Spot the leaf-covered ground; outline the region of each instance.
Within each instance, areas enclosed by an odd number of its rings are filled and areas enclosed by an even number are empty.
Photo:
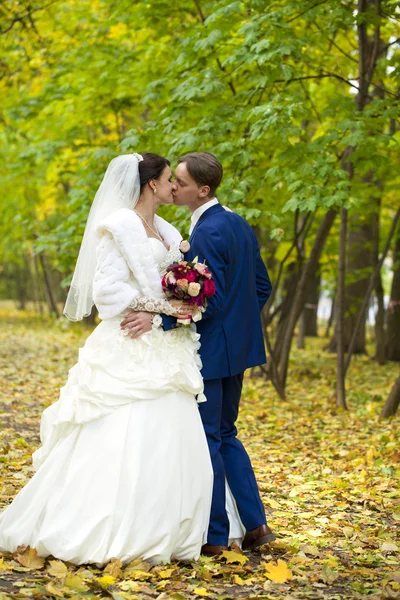
[[[383,422],[378,419],[380,409],[398,372],[398,365],[391,364],[381,367],[366,357],[356,357],[350,368],[348,386],[349,413],[336,412],[332,398],[336,359],[322,350],[325,340],[307,340],[308,350],[292,352],[288,402],[279,401],[270,385],[260,379],[246,380],[239,427],[240,435],[251,455],[271,525],[278,535],[278,541],[254,554],[241,554],[237,548],[220,559],[201,558],[198,563],[185,564],[177,563],[154,567],[138,560],[125,567],[115,561],[102,570],[92,567],[78,568],[52,558],[45,560],[36,557],[34,550],[21,548],[17,555],[0,554],[0,600],[8,598],[93,598],[179,600],[207,597],[211,598],[318,599],[364,598],[389,599],[400,598],[400,476],[399,418]],[[83,344],[88,331],[34,318],[24,313],[4,313],[0,314],[0,409],[1,415],[0,448],[1,505],[7,505],[32,474],[30,455],[39,442],[39,422],[41,411],[58,397],[58,389],[65,381],[68,370],[76,360],[78,346]]]

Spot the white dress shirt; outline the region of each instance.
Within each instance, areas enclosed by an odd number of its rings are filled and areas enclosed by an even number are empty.
[[[203,213],[213,206],[219,203],[216,197],[213,198],[201,206],[199,207],[192,213],[190,229],[189,230],[189,234],[190,236],[193,231],[193,230]]]

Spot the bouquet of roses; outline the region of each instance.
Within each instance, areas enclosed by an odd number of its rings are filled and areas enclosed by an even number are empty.
[[[197,257],[191,261],[184,260],[171,264],[168,268],[162,280],[162,287],[167,297],[171,299],[179,299],[186,303],[192,304],[194,308],[194,315],[187,317],[181,317],[177,319],[178,323],[182,325],[189,325],[193,317],[194,322],[201,319],[201,313],[205,311],[209,298],[213,296],[216,290],[212,275],[206,264],[198,262]]]

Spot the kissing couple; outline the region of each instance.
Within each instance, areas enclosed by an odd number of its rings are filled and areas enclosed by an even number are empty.
[[[42,446],[33,454],[34,475],[0,516],[0,550],[14,552],[20,544],[35,548],[40,557],[50,556],[77,564],[90,563],[104,565],[114,558],[126,563],[140,557],[154,564],[175,560],[197,560],[200,554],[218,555],[235,540],[245,550],[252,550],[276,539],[268,525],[249,456],[237,436],[236,424],[245,369],[266,362],[260,313],[271,292],[271,284],[253,230],[242,217],[223,208],[214,195],[224,174],[220,162],[210,153],[196,152],[180,157],[173,180],[169,160],[153,153],[121,155],[112,160],[92,204],[64,312],[73,321],[90,314],[95,303],[101,321],[84,344],[57,401],[43,411],[40,430]],[[179,321],[194,314],[193,304],[165,295],[161,281],[170,266],[183,261],[201,262],[216,288],[203,312],[198,311],[196,324],[180,326]],[[160,204],[187,206],[192,214],[189,242],[183,240],[178,230],[156,214]]]

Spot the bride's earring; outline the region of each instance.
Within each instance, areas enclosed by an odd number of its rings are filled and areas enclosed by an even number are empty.
[[[153,189],[154,194],[158,193],[157,192],[157,190],[155,186]]]

